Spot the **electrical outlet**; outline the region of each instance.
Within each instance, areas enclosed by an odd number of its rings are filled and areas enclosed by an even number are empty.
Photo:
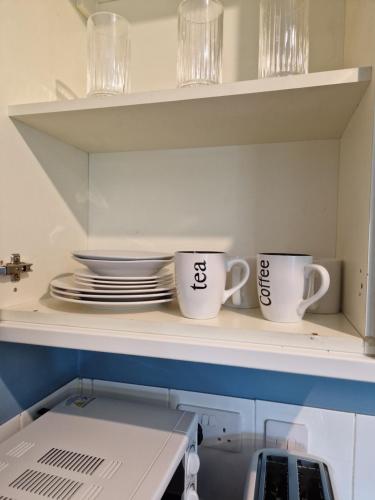
[[[181,404],[176,407],[180,410],[195,412],[198,416],[199,422],[202,427],[203,435],[203,440],[200,446],[219,449],[224,451],[241,452],[242,448],[241,415],[236,412],[227,411],[210,408]]]
[[[254,416],[254,401],[244,400],[244,399],[208,394],[171,390],[170,393],[170,407],[197,413],[200,424],[203,430],[203,437],[202,448],[214,448],[218,450],[234,452],[238,453],[243,451],[246,452],[253,450],[254,440],[255,414]]]
[[[200,445],[198,449],[201,465],[199,476],[199,497],[203,499],[237,500],[242,499],[248,473],[249,465],[254,448],[255,424],[255,402],[251,400],[211,394],[176,390],[170,390],[169,404],[170,408],[187,407],[196,407],[199,411],[206,410],[201,414],[207,416],[211,412],[220,411],[220,418],[224,412],[225,417],[233,416],[233,422],[239,423],[237,436],[234,443],[227,443],[223,446],[208,447]],[[238,443],[241,443],[241,452],[226,451],[224,446],[238,449]],[[222,434],[228,436],[230,427],[226,427],[226,432]],[[207,424],[207,418],[203,417],[203,424]],[[232,433],[235,426],[232,426]]]

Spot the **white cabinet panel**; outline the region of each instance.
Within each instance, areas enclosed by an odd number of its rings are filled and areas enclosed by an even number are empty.
[[[374,476],[375,454],[375,416],[356,415],[356,432],[355,453],[354,476],[354,500],[373,500],[375,497],[375,481]]]

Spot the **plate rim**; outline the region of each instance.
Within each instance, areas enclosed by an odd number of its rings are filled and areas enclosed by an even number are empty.
[[[172,272],[159,275],[158,274],[150,276],[139,276],[135,277],[111,276],[100,275],[91,272],[91,276],[99,281],[103,280],[110,281],[153,281],[163,279],[170,276],[173,277],[174,273]],[[90,273],[90,269],[83,269],[72,272],[72,276],[76,275],[78,276],[85,272],[89,274],[83,274],[87,277]]]
[[[171,290],[147,294],[142,293],[134,294],[136,293],[126,294],[115,294],[107,293],[109,294],[97,293],[91,293],[91,290],[86,293],[83,293],[79,291],[76,292],[51,286],[51,290],[57,293],[66,295],[70,295],[86,297],[91,298],[104,298],[108,297],[111,298],[128,299],[142,297],[146,298],[147,297],[154,297],[166,295],[174,295],[174,290],[170,289]]]
[[[155,253],[151,251],[131,250],[110,250],[101,249],[97,250],[74,250],[71,252],[73,257],[77,257],[85,259],[105,260],[126,261],[163,260],[167,259],[168,260],[174,258],[174,254],[166,252]],[[147,257],[120,257],[100,256],[100,253],[106,253],[110,254],[112,252],[122,252],[132,254],[132,253],[137,254],[137,252],[150,255]],[[91,256],[87,252],[92,252]],[[97,254],[95,257],[95,253]]]
[[[120,307],[142,306],[151,305],[155,305],[165,303],[172,302],[174,298],[173,296],[169,298],[151,301],[126,302],[107,302],[95,301],[79,300],[73,299],[66,297],[57,295],[50,291],[50,295],[57,300],[78,304],[83,305],[81,304],[95,306]]]
[[[165,285],[173,285],[173,287],[164,286],[163,284],[155,284],[155,286],[147,286],[143,285],[133,286],[120,285],[122,286],[104,285],[94,284],[78,282],[74,282],[78,285],[82,285],[87,286],[91,289],[98,290],[111,290],[117,293],[122,290],[126,292],[134,290],[145,291],[160,290],[170,289],[175,287],[173,283],[166,283]]]
[[[72,257],[76,260],[80,262],[80,261],[89,262],[93,262],[96,264],[102,263],[115,264],[149,264],[154,263],[152,264],[165,263],[169,263],[173,261],[174,257],[167,259],[155,259],[133,260],[122,260],[104,259],[84,258],[78,257],[73,255]]]

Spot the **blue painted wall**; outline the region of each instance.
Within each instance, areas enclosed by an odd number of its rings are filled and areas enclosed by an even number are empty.
[[[60,349],[5,343],[0,343],[0,424],[6,421],[52,392],[77,376],[137,384],[211,393],[251,399],[258,399],[375,415],[375,384],[346,381],[318,377],[293,375],[275,372],[160,359]]]
[[[340,380],[320,377],[293,375],[275,372],[178,361],[90,352],[80,352],[80,376],[84,377],[146,385],[217,394],[252,399],[258,399],[366,414],[375,415],[375,384]]]
[[[77,351],[16,344],[0,342],[0,424],[8,420],[77,376],[78,368],[78,355]]]

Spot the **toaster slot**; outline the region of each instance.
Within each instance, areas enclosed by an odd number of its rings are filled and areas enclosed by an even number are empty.
[[[276,456],[270,455],[267,456],[265,480],[264,500],[288,500],[288,458],[284,456]]]
[[[325,500],[325,496],[324,494],[321,474],[321,470],[319,464],[310,461],[302,460],[297,460],[297,466],[299,489],[299,496],[300,500]]]
[[[335,500],[329,472],[327,465],[323,462],[308,456],[299,456],[284,450],[280,450],[264,449],[257,455],[256,470],[253,481],[254,488],[251,500]]]

